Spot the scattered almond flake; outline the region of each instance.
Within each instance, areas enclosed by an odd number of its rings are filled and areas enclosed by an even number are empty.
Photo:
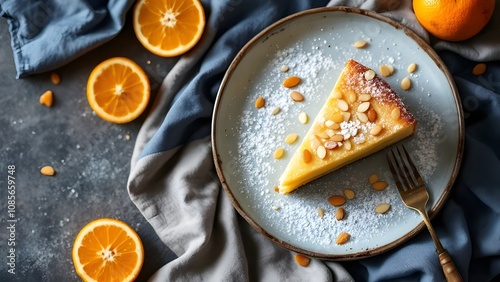
[[[372,70],[371,69],[367,70],[364,74],[364,77],[367,81],[371,81],[375,76],[375,72]]]
[[[346,189],[343,190],[343,192],[347,199],[351,200],[354,199],[355,195],[355,192],[351,189],[346,188]]]
[[[289,134],[288,134],[285,139],[285,143],[288,144],[292,144],[296,142],[298,140],[299,136],[297,134],[293,133]]]
[[[301,79],[299,77],[295,76],[289,76],[291,77],[287,77],[282,83],[283,86],[287,88],[291,88],[297,86],[301,81]]]
[[[45,166],[41,168],[40,171],[43,175],[50,176],[51,176],[55,175],[55,171],[53,167],[51,166]]]
[[[368,180],[370,184],[371,185],[376,182],[379,181],[379,176],[376,174],[371,174],[368,179]]]
[[[401,82],[401,89],[407,91],[405,90],[409,90],[411,87],[411,82],[410,78],[406,77],[404,77]]]
[[[486,64],[482,63],[478,63],[480,64],[475,65],[472,71],[473,75],[478,76],[484,74],[486,70]]]
[[[274,210],[280,210],[280,207],[278,206],[273,205],[272,208]]]
[[[383,214],[390,210],[391,205],[387,203],[383,203],[378,205],[375,207],[375,212],[378,214]]]
[[[297,264],[303,267],[307,267],[310,263],[311,259],[310,258],[300,254],[296,254],[294,257]]]
[[[318,208],[317,212],[318,216],[318,217],[323,218],[325,213],[323,209],[322,208]]]
[[[289,67],[286,65],[282,65],[280,69],[280,71],[285,73],[289,71]]]
[[[277,115],[281,110],[281,108],[280,107],[277,107],[273,108],[273,109],[271,113],[273,114],[271,115]]]
[[[281,159],[283,157],[284,153],[285,152],[283,148],[279,147],[281,148],[277,148],[274,153],[273,156],[276,159]]]
[[[302,112],[300,113],[298,118],[300,123],[305,124],[307,124],[309,119],[308,115],[306,114],[308,113]]]
[[[353,47],[358,48],[363,48],[367,46],[367,42],[363,40],[358,40],[360,41],[356,41],[353,45]]]
[[[338,245],[342,245],[348,242],[350,238],[351,237],[349,233],[345,232],[342,232],[337,238],[336,242]]]
[[[125,140],[127,140],[127,141],[131,139],[131,137],[129,133],[126,133],[125,136]]]
[[[41,104],[47,107],[51,107],[53,104],[53,93],[51,90],[47,90],[40,96],[39,100],[40,104]]]
[[[407,68],[407,72],[410,73],[410,74],[415,72],[417,68],[417,65],[415,63],[411,63]]]
[[[265,98],[262,97],[258,97],[255,101],[255,108],[259,109],[265,106]]]
[[[54,85],[59,85],[61,81],[61,79],[59,75],[55,72],[52,72],[50,77],[51,81]]]

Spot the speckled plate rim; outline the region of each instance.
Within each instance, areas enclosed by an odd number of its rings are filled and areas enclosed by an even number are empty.
[[[342,261],[345,260],[353,260],[365,258],[377,255],[388,251],[402,244],[420,232],[425,226],[423,220],[413,229],[399,238],[387,244],[379,246],[375,248],[351,254],[343,254],[339,255],[331,254],[325,254],[306,250],[290,244],[279,239],[270,234],[245,212],[239,203],[228,184],[222,165],[222,161],[217,151],[218,145],[217,135],[218,119],[217,120],[219,110],[225,87],[232,76],[238,65],[247,53],[257,44],[274,35],[273,34],[279,27],[299,18],[318,13],[330,12],[339,13],[348,13],[362,15],[391,25],[397,29],[401,30],[412,40],[419,45],[422,49],[434,62],[446,78],[450,88],[454,96],[455,107],[458,117],[457,125],[458,135],[456,158],[449,181],[436,203],[429,211],[429,215],[432,219],[442,208],[449,196],[450,192],[457,177],[463,156],[464,144],[464,121],[462,107],[458,91],[455,84],[452,76],[444,63],[432,47],[412,30],[398,22],[389,18],[374,12],[356,8],[348,7],[339,6],[335,7],[324,7],[307,10],[293,14],[278,21],[266,28],[249,41],[239,52],[235,57],[229,67],[223,79],[217,95],[214,107],[211,132],[212,152],[217,174],[223,188],[237,212],[257,231],[273,242],[281,246],[294,252],[321,259]]]

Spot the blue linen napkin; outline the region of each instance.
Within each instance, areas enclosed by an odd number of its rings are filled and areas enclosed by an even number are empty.
[[[71,3],[59,0],[0,0],[0,16],[6,18],[9,26],[16,70],[18,78],[55,69],[113,38],[123,27],[126,13],[135,0],[109,0],[105,1],[91,0],[71,0]]]

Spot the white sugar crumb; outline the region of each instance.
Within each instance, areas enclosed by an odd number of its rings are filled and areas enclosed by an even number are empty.
[[[245,103],[247,105],[237,118],[237,125],[230,134],[238,138],[236,150],[230,151],[231,162],[224,164],[227,171],[232,171],[238,187],[233,187],[242,195],[239,202],[243,209],[253,211],[252,217],[266,223],[268,233],[283,238],[293,238],[291,244],[301,243],[311,246],[311,250],[318,252],[329,250],[348,252],[366,251],[376,241],[381,241],[392,236],[396,239],[402,236],[392,233],[401,226],[419,220],[418,214],[404,206],[394,186],[383,155],[377,157],[384,161],[383,165],[373,161],[361,160],[308,184],[306,189],[299,189],[288,195],[283,195],[273,191],[273,187],[278,184],[278,179],[285,166],[310,127],[297,121],[297,116],[303,112],[310,116],[312,121],[332,89],[337,77],[331,77],[331,72],[339,74],[345,62],[322,51],[328,43],[332,49],[336,48],[334,43],[318,39],[308,48],[300,44],[280,50],[268,55],[268,63],[251,78]],[[431,136],[438,136],[443,127],[443,120],[430,109],[423,109],[422,112],[414,113],[419,122],[416,133],[411,143],[415,162],[425,179],[429,179],[436,170],[438,161],[437,153],[438,147],[436,140]],[[341,123],[341,134],[352,136],[355,144],[365,142],[365,135],[373,128],[373,123],[362,123],[355,120]],[[340,221],[336,220],[335,213],[336,208],[328,203],[328,198],[334,194],[342,195],[345,188],[353,190],[356,196],[345,203],[346,218]],[[304,102],[296,103],[290,99],[289,91],[280,84],[288,76],[298,76],[303,81],[293,89],[303,94],[305,98]],[[389,187],[382,191],[374,191],[367,180],[370,174],[376,174],[389,183]],[[342,246],[336,245],[336,237],[343,232],[351,233],[351,240]],[[284,143],[285,136],[292,132],[299,134],[299,140],[291,145]],[[384,214],[377,214],[374,207],[383,203],[391,204],[390,210]],[[265,108],[257,109],[253,106],[255,99],[261,96],[266,99]],[[273,154],[278,147],[284,148],[285,154],[283,158],[278,160],[274,159]],[[389,57],[382,58],[384,62],[395,64],[400,59],[399,58]],[[373,61],[368,52],[362,63]],[[418,130],[430,126],[431,131]]]

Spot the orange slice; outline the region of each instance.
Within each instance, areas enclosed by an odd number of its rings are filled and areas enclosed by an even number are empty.
[[[88,78],[87,87],[87,96],[89,104],[96,114],[105,120],[116,123],[126,123],[135,119],[143,113],[148,104],[150,96],[150,86],[148,77],[141,67],[131,60],[123,57],[116,57],[104,61],[95,67]]]
[[[133,25],[136,36],[143,46],[151,52],[159,56],[166,57],[171,57],[183,54],[195,46],[201,37],[205,26],[205,19],[204,10],[199,0],[139,0],[136,4],[133,13]]]
[[[75,240],[72,253],[73,261],[76,271],[81,278],[85,281],[133,281],[138,275],[142,267],[144,257],[144,253],[142,243],[138,235],[132,228],[122,221],[108,218],[101,218],[88,223],[78,234]]]

